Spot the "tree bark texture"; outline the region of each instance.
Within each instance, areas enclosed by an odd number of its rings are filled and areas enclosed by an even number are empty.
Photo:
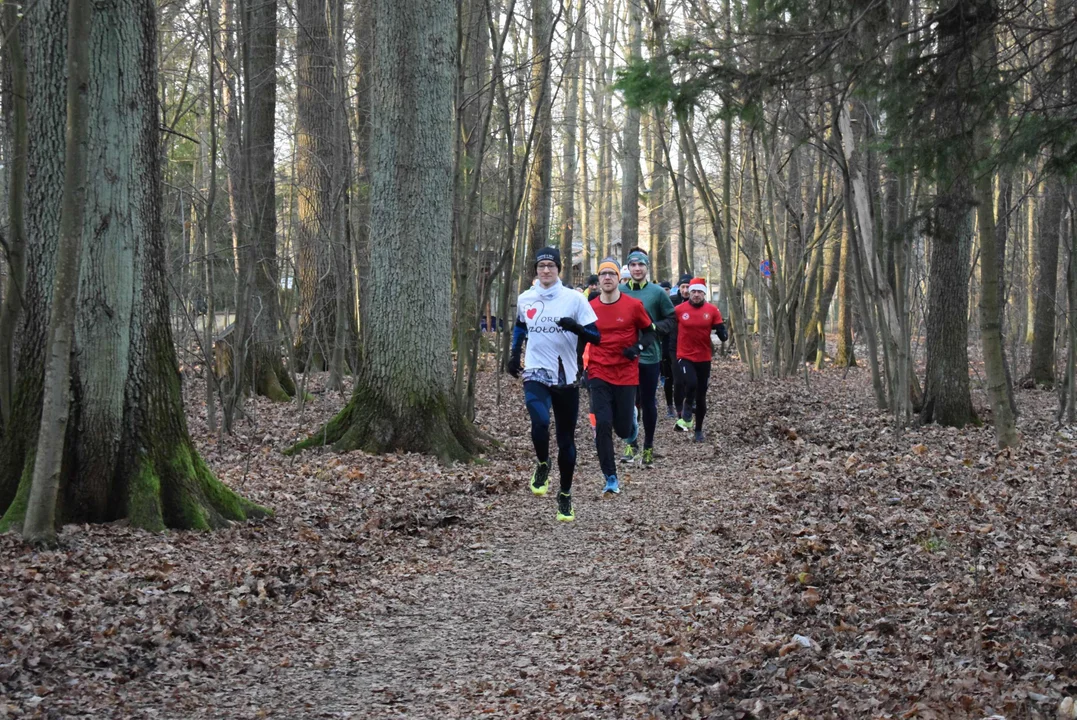
[[[969,92],[978,82],[973,59],[976,48],[993,26],[992,0],[979,0],[973,3],[956,3],[940,13],[938,26],[940,51],[935,114],[939,160],[937,195],[929,229],[931,240],[926,341],[927,364],[925,401],[921,416],[924,421],[960,427],[976,420],[971,401],[968,358],[969,256],[971,250],[973,210],[976,203],[972,177],[975,154],[975,130],[967,123],[973,98]]]
[[[456,37],[454,5],[443,3],[430,4],[423,0],[375,0],[375,50],[372,82],[371,235],[379,240],[371,245],[371,300],[380,311],[366,318],[365,358],[350,402],[326,427],[292,449],[332,443],[338,450],[362,449],[373,452],[400,450],[427,452],[446,460],[467,458],[477,450],[472,429],[452,402],[450,288],[444,277],[451,260],[453,181],[453,97]],[[414,304],[400,302],[399,289],[405,285],[423,288],[421,315],[427,320],[417,324]]]
[[[640,159],[640,123],[641,113],[638,108],[627,107],[625,111],[625,118],[622,139],[621,255],[622,263],[627,263],[627,257],[631,249],[639,244],[639,181]],[[641,10],[636,0],[628,0],[628,45],[625,62],[630,63],[641,58],[642,41],[641,36]]]
[[[553,20],[550,0],[532,0],[532,55],[531,98],[532,118],[536,125],[534,132],[534,151],[530,182],[529,217],[528,232],[530,257],[534,257],[535,251],[549,243],[549,230],[552,200],[552,106],[550,89],[551,47]],[[572,262],[570,258],[562,258],[562,265]]]
[[[335,150],[334,57],[329,33],[326,0],[299,0],[295,3],[297,27],[296,68],[296,170],[298,186],[297,236],[299,299],[299,322],[295,339],[297,361],[305,371],[327,370],[332,356],[336,328],[337,282],[331,240],[334,202],[332,182]]]
[[[279,296],[279,268],[276,243],[277,232],[274,142],[276,103],[277,0],[248,0],[250,25],[248,31],[251,92],[251,105],[248,111],[250,146],[248,153],[250,160],[251,228],[249,257],[253,267],[249,313],[251,372],[247,377],[251,378],[256,393],[277,401],[286,401],[296,393],[294,384],[282,360],[281,310]]]
[[[65,439],[57,516],[59,521],[106,521],[126,517],[138,528],[209,528],[267,513],[219,483],[193,448],[187,432],[170,322],[160,201],[161,185],[156,70],[156,12],[151,0],[120,0],[100,6],[91,37],[87,174],[97,180],[87,185],[71,380],[73,402]],[[57,263],[58,207],[64,164],[64,68],[66,53],[66,3],[61,0],[41,0],[27,10],[27,60],[30,82],[28,109],[32,133],[27,164],[35,181],[28,186],[26,310],[20,330],[19,375],[12,428],[0,448],[0,508],[6,509],[0,529],[21,525],[26,510],[42,397],[46,330]]]
[[[1064,203],[1065,188],[1061,179],[1051,178],[1044,183],[1044,198],[1036,244],[1033,335],[1029,376],[1036,384],[1049,387],[1053,385],[1055,378],[1055,332],[1058,259]]]

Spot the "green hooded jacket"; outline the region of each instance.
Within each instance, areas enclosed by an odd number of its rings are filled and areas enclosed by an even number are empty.
[[[676,319],[674,307],[667,291],[659,285],[645,280],[638,283],[632,279],[620,285],[620,291],[641,301],[657,330],[659,338],[669,334],[676,325]],[[661,362],[661,340],[655,342],[641,354],[639,361],[643,364],[655,364]]]

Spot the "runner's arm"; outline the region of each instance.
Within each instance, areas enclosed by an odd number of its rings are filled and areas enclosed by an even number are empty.
[[[663,336],[671,334],[677,327],[676,311],[669,296],[662,292],[662,297],[659,302],[658,314],[660,318],[655,324],[658,333]]]
[[[712,331],[716,334],[721,342],[726,342],[728,339],[728,333],[724,322],[718,322],[712,327]]]
[[[528,334],[527,324],[517,319],[514,329],[510,354],[518,356],[522,351],[523,343]]]

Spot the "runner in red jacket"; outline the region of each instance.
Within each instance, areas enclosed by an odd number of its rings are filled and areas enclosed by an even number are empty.
[[[605,482],[604,493],[617,494],[620,490],[616,470],[612,432],[628,442],[634,441],[638,429],[635,425],[635,395],[639,377],[639,357],[657,338],[653,323],[641,302],[619,290],[619,267],[613,258],[607,258],[599,264],[599,287],[601,295],[590,302],[597,318],[596,327],[603,341],[590,348],[587,368],[592,410],[596,420],[596,445]]]
[[[720,312],[716,306],[706,302],[707,288],[704,278],[693,278],[690,284],[688,302],[676,306],[678,326],[677,349],[677,373],[681,381],[677,388],[678,411],[681,415],[675,426],[675,430],[684,431],[691,429],[693,407],[685,400],[694,398],[695,442],[704,442],[703,424],[706,413],[706,398],[713,354],[711,336],[712,330],[723,343],[729,338]]]

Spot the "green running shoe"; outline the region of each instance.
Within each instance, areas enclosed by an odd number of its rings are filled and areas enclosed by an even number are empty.
[[[677,420],[674,427],[674,431],[679,432],[687,432],[693,430],[692,425],[682,418]]]
[[[558,507],[556,519],[562,522],[571,522],[575,520],[574,510],[572,502],[571,494],[558,493]]]
[[[531,492],[537,496],[543,496],[548,493],[549,485],[549,464],[546,462],[539,462],[531,478],[530,485]]]
[[[621,463],[630,463],[636,460],[637,456],[635,447],[631,443],[627,443],[621,458]]]
[[[652,448],[644,448],[642,452],[642,466],[648,469],[652,467],[654,462],[654,454]]]

